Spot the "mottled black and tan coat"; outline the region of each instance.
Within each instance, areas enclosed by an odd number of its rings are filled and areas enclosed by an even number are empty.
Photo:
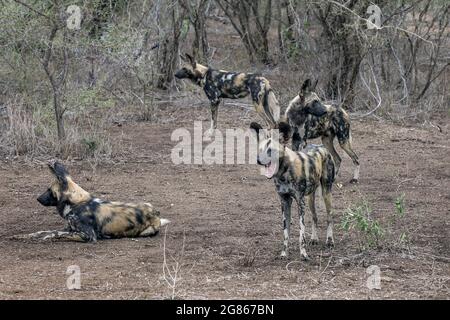
[[[273,179],[281,204],[283,219],[283,233],[284,237],[282,257],[287,257],[288,250],[292,203],[295,198],[298,205],[298,211],[300,230],[300,251],[302,259],[309,259],[306,250],[304,215],[305,215],[305,198],[311,211],[313,220],[311,238],[311,243],[318,243],[317,226],[318,221],[315,206],[315,193],[319,186],[321,187],[327,214],[327,225],[326,242],[328,246],[334,246],[333,229],[332,196],[331,191],[335,176],[335,166],[332,156],[324,146],[310,145],[302,151],[294,151],[287,147],[286,143],[291,135],[289,123],[279,122],[278,130],[262,133],[262,127],[256,123],[251,123],[251,129],[255,129],[258,139],[258,164],[264,166],[266,178]]]
[[[179,79],[188,79],[203,88],[206,95],[210,101],[211,117],[211,131],[217,128],[218,108],[222,98],[236,99],[243,98],[250,95],[256,111],[270,128],[274,128],[279,119],[280,111],[279,104],[272,89],[268,80],[260,75],[249,73],[238,73],[215,69],[199,64],[190,55],[186,54],[186,57],[182,57],[187,63],[179,70],[174,75]]]
[[[160,218],[160,214],[150,203],[128,203],[104,201],[93,196],[75,183],[63,165],[56,161],[52,161],[47,165],[56,179],[45,192],[37,198],[38,202],[45,206],[55,206],[58,214],[67,221],[66,230],[42,231],[23,236],[15,237],[21,239],[31,238],[40,239],[57,239],[88,242],[95,242],[99,239],[130,237],[142,237],[156,235],[161,227],[170,221]]]
[[[292,150],[298,150],[306,145],[306,141],[310,139],[321,138],[323,144],[331,153],[334,159],[336,166],[336,172],[338,172],[341,164],[341,158],[334,148],[334,138],[337,137],[340,147],[349,155],[353,162],[354,166],[353,178],[349,181],[353,183],[358,182],[360,166],[358,156],[354,151],[352,145],[352,139],[350,127],[350,119],[348,114],[342,107],[323,104],[315,92],[310,80],[308,79],[304,83],[299,93],[289,104],[284,117],[293,128],[292,141]]]

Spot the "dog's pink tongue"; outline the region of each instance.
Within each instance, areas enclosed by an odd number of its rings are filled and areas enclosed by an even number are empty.
[[[275,173],[276,167],[276,163],[272,162],[271,161],[270,165],[265,167],[265,176],[268,178],[272,178]]]

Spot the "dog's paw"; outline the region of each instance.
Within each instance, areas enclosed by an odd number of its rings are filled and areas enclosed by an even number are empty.
[[[300,257],[302,261],[307,261],[309,260],[309,256],[307,255],[306,250],[303,245],[302,247],[301,245],[300,250]]]
[[[286,260],[288,259],[288,255],[286,251],[282,251],[280,255],[276,257],[281,260]]]
[[[311,260],[309,256],[305,253],[306,254],[301,254],[301,260],[307,262]]]
[[[16,240],[14,241],[29,239],[28,235],[14,235],[6,238],[9,240]]]
[[[214,136],[215,136],[216,130],[217,129],[210,129],[212,128],[209,129],[205,132],[203,136],[203,140],[207,141],[211,141]]]
[[[310,245],[318,245],[319,244],[319,240],[317,239],[310,239],[309,244]]]
[[[334,248],[334,240],[332,238],[328,238],[326,242],[326,246],[329,248]]]
[[[351,184],[356,184],[360,181],[357,179],[353,178],[348,182]]]

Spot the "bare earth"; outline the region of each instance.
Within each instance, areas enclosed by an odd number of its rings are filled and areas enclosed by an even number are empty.
[[[290,258],[286,260],[278,259],[282,242],[281,213],[273,182],[260,175],[258,167],[253,165],[173,165],[170,156],[172,147],[177,143],[169,139],[173,130],[183,126],[192,131],[194,120],[204,120],[203,127],[208,128],[209,111],[203,107],[179,110],[168,108],[161,110],[173,119],[165,123],[126,122],[121,126],[111,125],[110,135],[128,151],[111,163],[95,167],[88,162],[72,161],[65,162],[75,180],[94,195],[105,199],[123,201],[148,201],[160,209],[163,216],[173,222],[155,238],[106,240],[93,244],[59,242],[9,241],[11,235],[62,228],[65,224],[51,209],[40,206],[35,198],[50,185],[50,176],[43,164],[0,164],[0,299],[7,299],[164,299],[174,297],[180,299],[252,299],[395,299],[449,299],[450,259],[450,165],[450,127],[447,120],[437,120],[443,130],[442,134],[436,128],[416,126],[405,127],[373,121],[352,121],[354,146],[361,159],[361,179],[358,185],[348,185],[352,168],[350,159],[337,147],[344,160],[338,180],[343,186],[334,188],[335,232],[336,247],[331,251],[324,247],[325,213],[320,193],[317,200],[321,244],[307,247],[311,262],[300,261],[298,246],[298,224],[295,214],[291,234]],[[406,219],[395,227],[406,230],[410,238],[410,244],[401,249],[390,244],[392,239],[380,248],[360,254],[354,233],[345,233],[338,225],[344,210],[365,198],[371,205],[375,216],[386,226],[394,211],[394,201],[401,193],[405,193]],[[219,114],[219,128],[246,127],[256,116],[254,112],[246,113],[241,108],[221,107]],[[163,278],[163,254],[164,236],[166,236],[166,255],[169,268],[179,265],[178,280],[174,292]],[[81,290],[66,289],[67,267],[76,264],[81,267]],[[370,290],[366,285],[369,265],[377,265],[381,271],[381,290]],[[309,233],[311,217],[307,212],[306,222]]]

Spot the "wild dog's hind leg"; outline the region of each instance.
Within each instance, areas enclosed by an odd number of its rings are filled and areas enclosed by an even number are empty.
[[[280,195],[281,205],[282,205],[282,209],[283,235],[283,249],[281,253],[281,257],[284,258],[288,256],[289,235],[290,229],[291,217],[291,213],[292,197],[289,195]]]
[[[204,135],[205,139],[211,139],[212,136],[214,136],[214,133],[217,128],[218,111],[219,107],[220,101],[218,98],[217,100],[211,101],[210,107],[211,115],[211,119],[210,128],[206,131]]]
[[[156,235],[156,234],[160,231],[152,226],[149,226],[149,227],[142,231],[139,235],[139,237],[148,237]]]
[[[313,244],[318,244],[317,225],[318,221],[317,214],[315,208],[315,191],[305,198],[307,198],[307,200],[308,206],[311,212],[312,216],[312,225],[311,238],[310,243]]]
[[[153,236],[159,233],[159,232],[161,228],[171,222],[170,221],[170,220],[162,218],[160,218],[160,220],[159,225],[153,225],[148,227],[142,231],[139,235],[140,237],[144,237]]]
[[[333,227],[334,223],[333,220],[332,203],[332,199],[331,190],[326,187],[327,186],[322,186],[322,194],[324,201],[326,209],[327,215],[327,226],[326,241],[326,245],[329,247],[333,247],[334,245]]]
[[[351,142],[351,135],[347,140],[343,141],[339,141],[341,148],[349,155],[353,162],[354,166],[354,170],[353,177],[350,181],[350,183],[357,183],[359,179],[360,163],[357,155],[353,150]]]
[[[211,124],[210,129],[212,130],[217,129],[218,110],[220,102],[220,100],[216,100],[218,101],[211,102],[210,108],[211,110]]]
[[[301,258],[304,260],[309,260],[306,250],[305,245],[306,247],[306,242],[305,238],[306,228],[304,222],[305,210],[304,197],[300,195],[297,199],[298,207],[299,222],[300,230],[299,241]]]
[[[334,146],[333,139],[334,141],[334,136],[323,136],[322,138],[322,142],[326,148],[331,154],[333,158],[335,165],[335,175],[337,175],[340,167],[341,162],[341,158],[335,149]]]

